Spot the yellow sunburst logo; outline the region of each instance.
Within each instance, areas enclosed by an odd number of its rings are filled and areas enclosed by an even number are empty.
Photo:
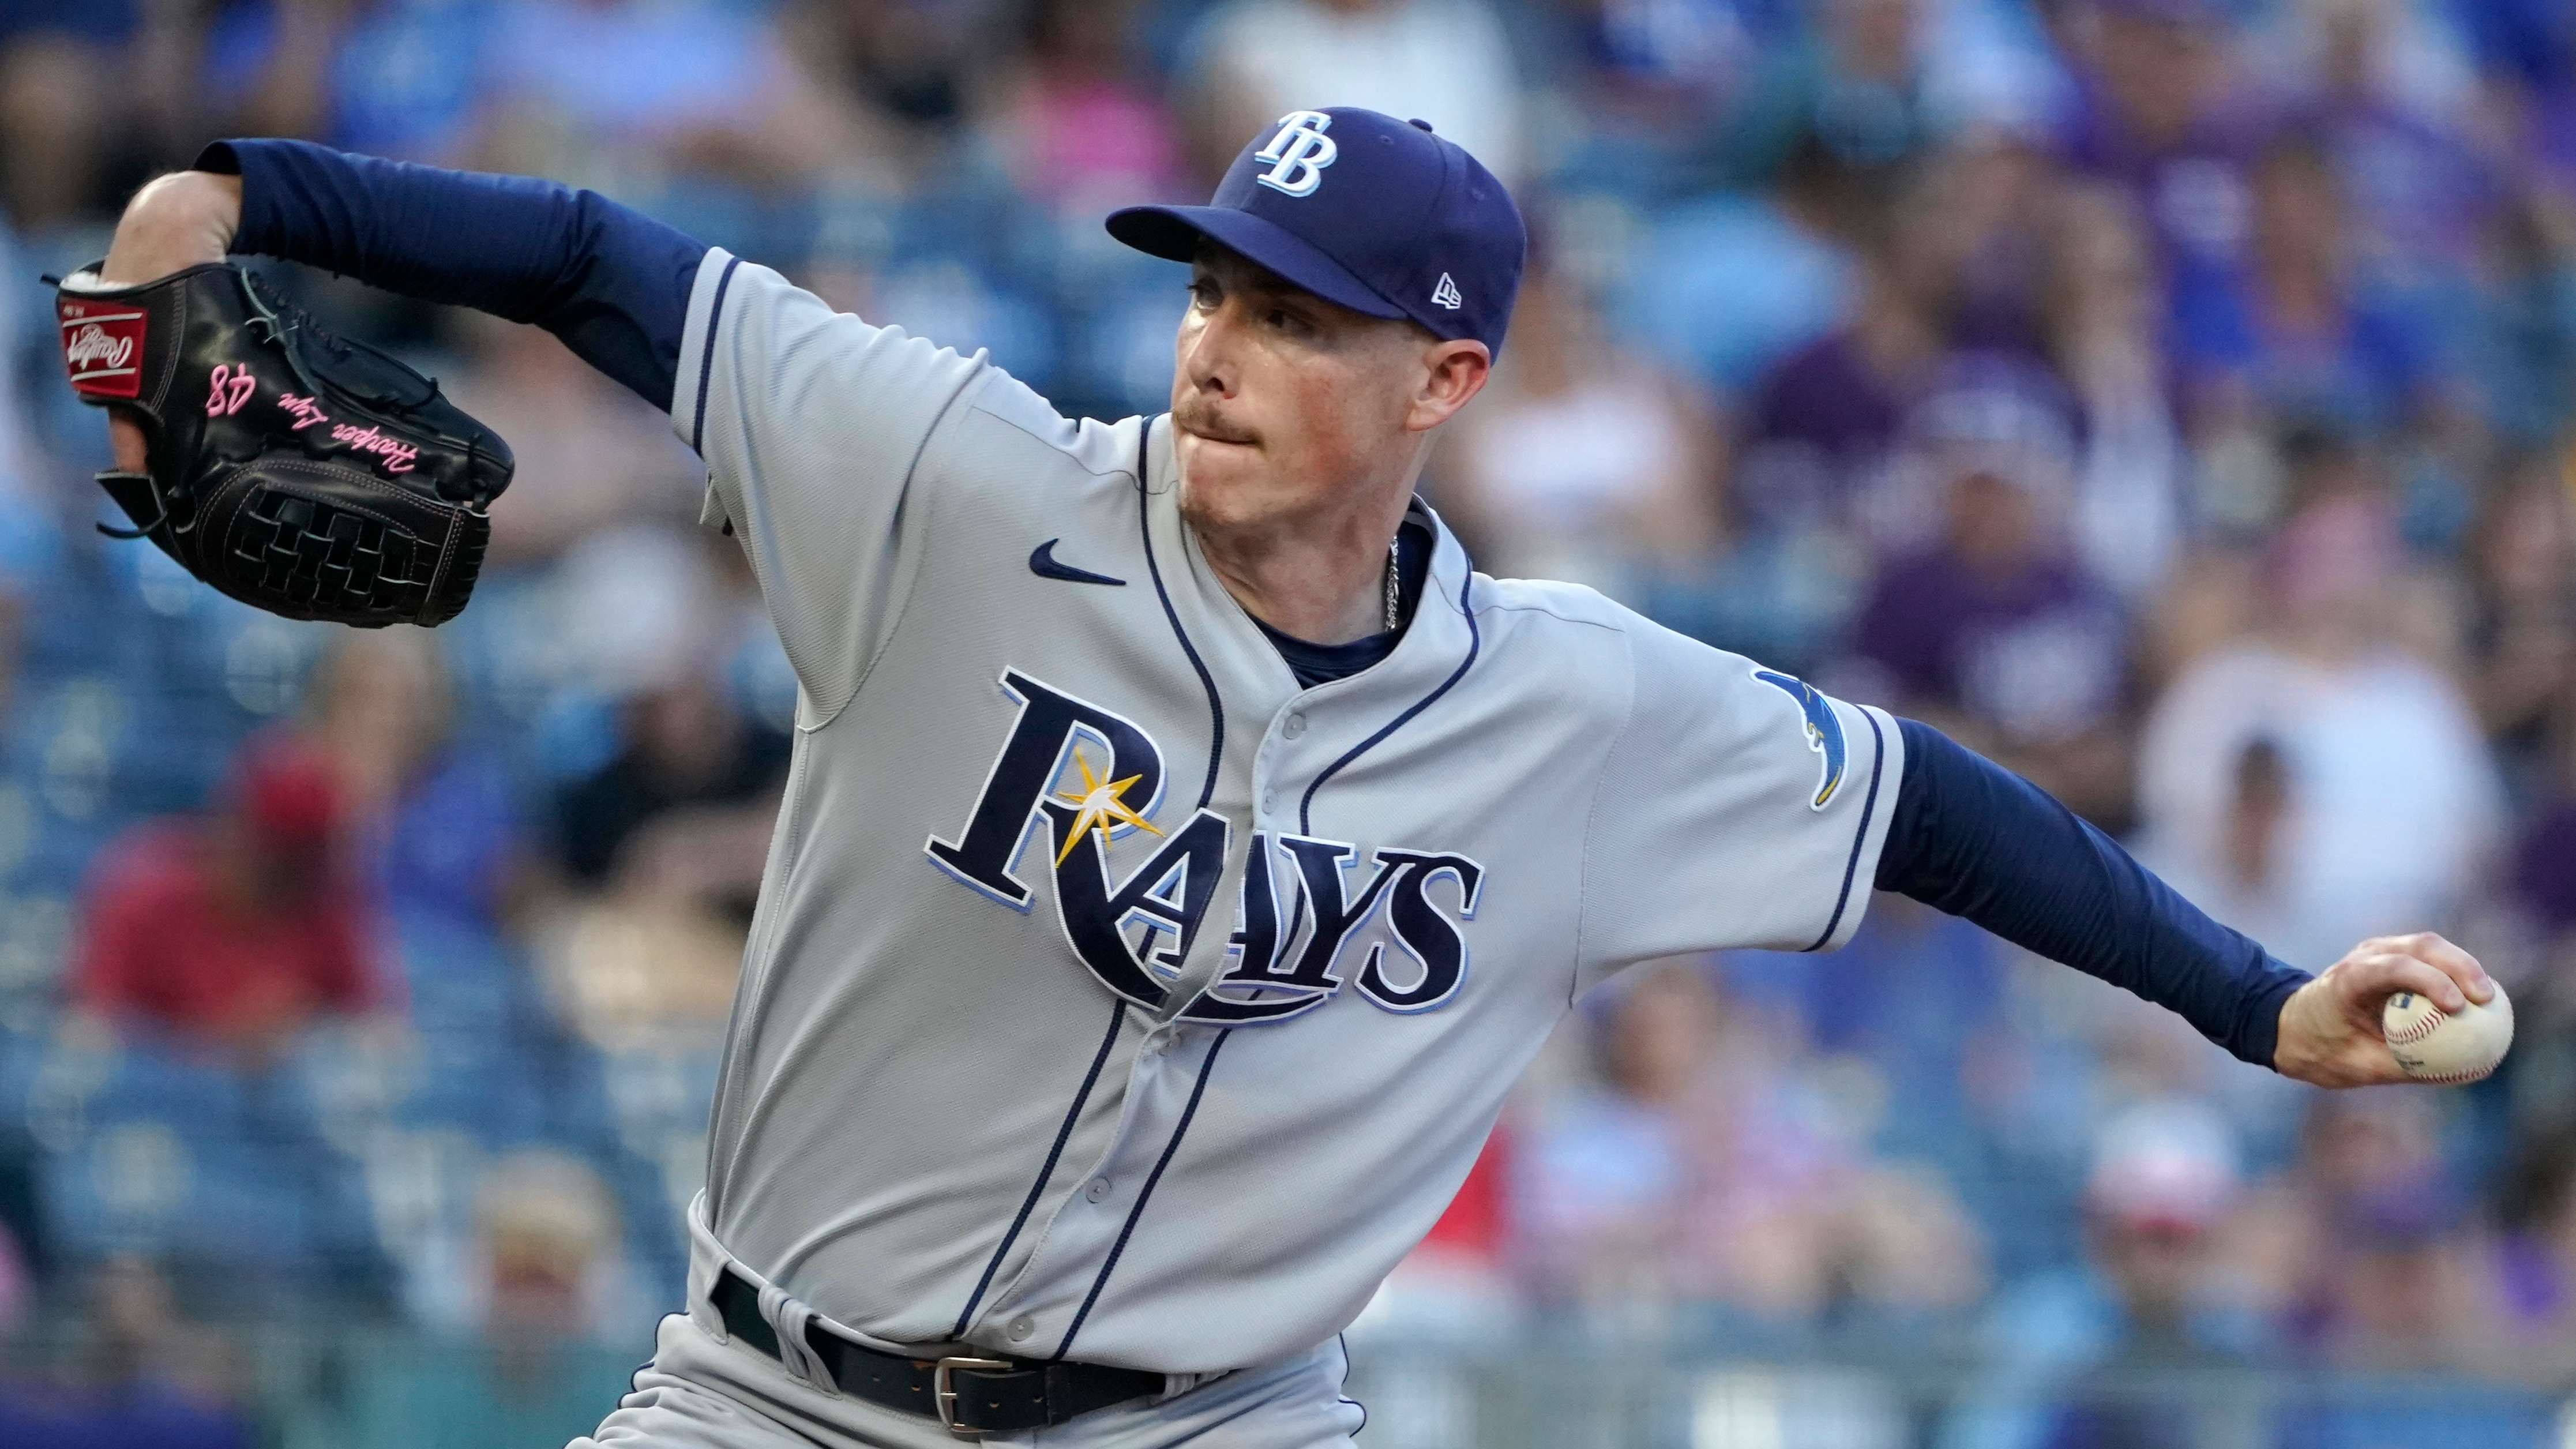
[[[1055,864],[1061,866],[1086,833],[1096,830],[1102,833],[1105,848],[1108,832],[1118,824],[1132,825],[1159,836],[1163,833],[1121,800],[1124,791],[1141,780],[1141,774],[1110,782],[1095,777],[1078,745],[1073,756],[1083,781],[1080,792],[1056,792],[1057,798],[1074,804],[1078,811]]]

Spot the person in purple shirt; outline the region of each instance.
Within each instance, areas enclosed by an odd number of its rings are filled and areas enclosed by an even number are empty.
[[[2311,137],[2292,134],[2267,148],[2255,174],[2255,237],[2248,265],[2229,288],[2230,314],[2183,317],[2172,341],[2190,398],[2204,411],[2237,394],[2279,416],[2302,417],[2367,436],[2396,433],[2425,418],[2440,402],[2434,343],[2422,321],[2390,305],[2355,272],[2354,215],[2330,153]]]
[[[1836,519],[1884,461],[1911,404],[1931,386],[1951,342],[1962,255],[1968,240],[1961,228],[1893,218],[1912,209],[1889,203],[1863,219],[1863,288],[1844,324],[1781,358],[1761,376],[1746,407],[1745,444],[1737,472],[1735,503],[1756,530],[1778,530]],[[1918,176],[1909,195],[1938,200],[1938,177]]]
[[[1853,671],[1893,707],[1925,720],[2024,774],[2091,819],[2116,819],[2124,806],[2126,753],[2118,713],[2125,686],[2126,621],[2112,594],[2073,560],[2065,525],[2070,488],[2071,428],[2031,372],[1995,366],[1958,378],[1916,412],[1911,450],[1932,488],[1936,532],[1929,544],[1891,559],[1856,618],[1852,636]]]
[[[2071,168],[2119,185],[2135,196],[2153,235],[2173,316],[2184,327],[2232,313],[2235,280],[2246,263],[2252,216],[2251,168],[2261,140],[2260,116],[2250,98],[2227,85],[2228,24],[2211,0],[2104,0],[2086,64],[2078,69],[2076,102],[2059,138],[2059,152]]]

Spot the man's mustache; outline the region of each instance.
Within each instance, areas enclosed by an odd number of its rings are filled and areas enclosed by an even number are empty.
[[[1204,406],[1184,405],[1175,409],[1176,424],[1185,430],[1204,438],[1229,443],[1250,444],[1258,441],[1257,435],[1249,430],[1228,422],[1211,409]]]

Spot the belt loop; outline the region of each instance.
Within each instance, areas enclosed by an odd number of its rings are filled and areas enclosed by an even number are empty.
[[[808,1331],[815,1315],[812,1309],[770,1282],[762,1281],[758,1291],[759,1311],[777,1335],[780,1359],[791,1374],[821,1393],[837,1397],[841,1391],[831,1372],[812,1346]]]
[[[1167,1373],[1163,1390],[1152,1397],[1152,1402],[1158,1406],[1186,1393],[1202,1384],[1222,1376],[1231,1370],[1189,1373]]]
[[[705,1219],[706,1195],[702,1188],[692,1198],[684,1212],[684,1223],[692,1242],[689,1271],[692,1308],[689,1315],[695,1322],[700,1316],[694,1310],[695,1303],[704,1302],[708,1310],[701,1326],[720,1345],[731,1340],[730,1330],[712,1296],[732,1257],[715,1238]]]

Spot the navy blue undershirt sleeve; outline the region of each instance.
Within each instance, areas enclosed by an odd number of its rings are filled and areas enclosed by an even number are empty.
[[[706,247],[682,233],[589,191],[533,178],[456,171],[353,155],[298,140],[235,140],[212,143],[197,157],[195,168],[243,177],[243,217],[231,250],[298,261],[422,300],[475,308],[552,331],[585,361],[664,411],[671,406],[688,300]]]
[[[2209,918],[2127,854],[2119,845],[2031,783],[1970,751],[1927,725],[1900,719],[1906,766],[1876,876],[1876,884],[1974,922],[2006,940],[2115,984],[2173,1011],[2242,1060],[2272,1067],[2280,1006],[2310,976],[2270,956],[2257,942]]]

